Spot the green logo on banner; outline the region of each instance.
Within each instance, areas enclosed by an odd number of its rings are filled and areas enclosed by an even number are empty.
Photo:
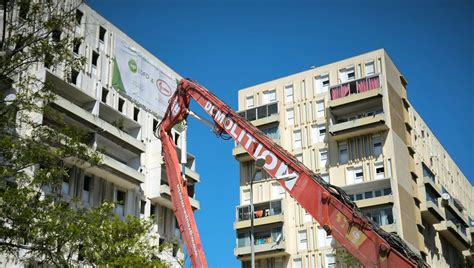
[[[128,65],[131,72],[136,73],[138,68],[137,69],[137,65],[134,59],[131,59],[128,61]]]

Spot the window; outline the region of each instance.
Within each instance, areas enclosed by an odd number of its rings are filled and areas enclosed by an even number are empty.
[[[294,123],[294,108],[291,108],[286,110],[287,114],[287,124],[289,125],[293,125]]]
[[[338,143],[339,153],[339,162],[340,164],[344,164],[348,162],[348,149],[347,142],[340,142]]]
[[[73,53],[77,55],[78,55],[80,50],[81,42],[77,40],[74,40],[73,45]]]
[[[363,182],[363,171],[362,167],[356,167],[352,168],[348,168],[347,173],[347,185],[359,183]]]
[[[121,98],[119,98],[118,103],[118,111],[123,112],[124,112],[124,108],[125,100]]]
[[[51,33],[52,41],[58,43],[60,41],[62,32],[61,31],[60,29],[53,29]]]
[[[102,43],[105,41],[106,29],[101,26],[99,28],[99,42],[103,42]]]
[[[61,188],[61,194],[64,196],[69,196],[70,192],[70,177],[68,176],[64,176],[66,177],[63,177]]]
[[[366,62],[365,65],[365,72],[366,76],[368,76],[374,74],[375,74],[375,65],[373,59],[372,61]]]
[[[318,247],[327,247],[331,245],[332,240],[332,236],[328,236],[323,228],[319,227],[318,228]]]
[[[271,103],[276,101],[276,90],[274,89],[272,90],[271,90],[263,92],[264,96],[263,100],[263,104],[266,104]]]
[[[145,215],[145,211],[146,201],[142,200],[140,200],[140,216],[142,219]]]
[[[325,167],[327,164],[327,151],[326,149],[322,149],[319,151],[320,157],[320,165],[321,167]]]
[[[82,196],[82,202],[85,203],[89,203],[91,198],[91,194],[92,184],[93,180],[92,177],[85,175],[84,178]]]
[[[293,102],[294,100],[294,94],[293,85],[289,85],[285,86],[285,98],[286,102]]]
[[[139,108],[135,107],[134,108],[134,112],[133,117],[134,121],[138,121],[140,110]]]
[[[336,265],[336,259],[334,254],[330,253],[328,254],[326,254],[325,257],[326,264],[326,268],[334,268],[338,267]]]
[[[80,85],[80,81],[79,72],[77,70],[73,69],[72,68],[71,75],[71,83],[72,83],[79,86]]]
[[[293,268],[302,268],[302,262],[301,258],[295,258],[297,259],[293,259]]]
[[[379,162],[381,163],[375,163],[375,179],[381,179],[385,178],[384,167],[383,163]]]
[[[271,124],[273,125],[265,126],[266,127],[261,129],[263,133],[269,137],[270,138],[274,140],[278,140],[280,138],[279,135],[278,127],[277,123],[276,125]]]
[[[285,191],[283,187],[278,183],[272,183],[272,199],[277,199],[284,198],[285,196]]]
[[[315,94],[318,94],[323,93],[328,91],[330,83],[329,82],[329,74],[327,73],[316,77],[315,78]]]
[[[316,104],[316,108],[317,112],[316,117],[319,118],[324,117],[325,115],[324,100],[320,100],[322,101],[317,101]]]
[[[339,79],[341,83],[342,83],[355,79],[355,74],[354,67],[353,65],[339,70]]]
[[[324,142],[326,133],[326,129],[324,124],[322,124],[318,126],[318,138],[319,142]]]
[[[382,153],[382,148],[381,135],[379,134],[377,134],[372,136],[373,151],[374,157],[377,157],[381,155]]]
[[[306,230],[302,230],[298,231],[298,250],[307,250],[307,234]]]
[[[105,88],[102,88],[102,93],[101,100],[103,103],[107,103],[107,99],[109,91]]]
[[[252,96],[246,96],[246,108],[250,108],[254,107],[254,97]]]
[[[380,208],[376,209],[366,210],[363,211],[364,215],[370,218],[371,220],[380,225],[384,225],[393,224],[394,222],[392,210],[391,206],[387,208]]]
[[[76,25],[80,26],[82,22],[83,14],[83,12],[79,11],[81,10],[76,9],[76,13],[75,18]]]
[[[96,67],[97,68],[98,61],[99,57],[99,53],[98,53],[94,51],[92,53],[92,59],[91,64],[92,62],[92,67]]]
[[[155,204],[151,204],[150,207],[150,217],[154,220],[156,212],[156,206]]]
[[[18,16],[22,19],[27,19],[28,13],[30,9],[30,1],[19,1],[19,3],[18,3],[20,8],[19,10],[19,14]],[[5,0],[4,4],[8,3]]]
[[[117,214],[120,216],[124,216],[125,214],[125,206],[126,196],[126,192],[121,190],[116,190],[116,203],[117,201],[116,207],[115,209]]]
[[[313,143],[324,142],[326,133],[326,129],[324,124],[320,124],[322,125],[313,125],[312,128],[312,138],[311,136],[312,140]]]
[[[294,143],[293,144],[295,149],[298,148],[300,148],[302,144],[301,130],[295,130],[293,133],[293,139]]]
[[[242,200],[242,204],[250,204],[250,189],[245,189],[244,191],[243,189]]]

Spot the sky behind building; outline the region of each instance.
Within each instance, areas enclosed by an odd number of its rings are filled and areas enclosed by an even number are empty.
[[[242,88],[288,75],[380,48],[384,47],[408,82],[408,98],[472,184],[474,177],[473,157],[474,119],[474,71],[474,1],[370,1],[267,1],[162,1],[88,0],[88,4],[103,16],[184,77],[189,77],[205,86],[235,109],[237,108],[237,91]],[[195,122],[190,122],[188,143],[189,149],[197,158],[197,168],[202,180],[196,191],[202,209],[195,214],[210,267],[239,267],[239,263],[232,254],[235,243],[235,232],[232,225],[235,220],[235,207],[239,202],[239,177],[238,162],[234,160],[231,152],[234,142],[219,140],[204,126]],[[193,111],[205,114],[194,104]]]

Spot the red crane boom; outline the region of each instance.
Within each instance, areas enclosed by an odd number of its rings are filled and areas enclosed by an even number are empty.
[[[170,100],[168,108],[158,130],[162,144],[162,148],[172,199],[177,220],[192,263],[193,267],[207,267],[205,256],[187,193],[186,182],[181,173],[177,155],[170,132],[172,127],[186,119],[191,98],[195,100],[212,118],[215,123],[215,129],[221,134],[226,133],[245,149],[253,159],[264,158],[265,162],[264,168],[269,175],[277,180],[284,189],[331,235],[345,248],[365,267],[427,267],[426,263],[397,236],[385,232],[364,216],[343,190],[326,182],[318,175],[298,161],[293,155],[285,150],[240,116],[227,105],[203,86],[184,78],[180,82],[176,91]]]

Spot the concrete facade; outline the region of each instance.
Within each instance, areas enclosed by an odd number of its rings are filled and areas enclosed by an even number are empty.
[[[472,261],[472,238],[474,189],[407,99],[406,81],[383,48],[374,51],[240,90],[238,94],[239,113],[330,183],[342,187],[352,198],[368,217],[382,226],[387,231],[399,234],[412,249],[420,253],[432,267],[458,267],[467,266],[466,262]],[[257,267],[338,267],[343,264],[334,256],[332,241],[311,217],[272,179],[264,176],[254,182],[253,193],[256,215],[256,251]],[[240,163],[240,203],[236,210],[236,220],[234,226],[237,236],[234,254],[242,263],[242,267],[250,267],[250,249],[248,212],[250,180],[255,165],[248,154],[240,147],[235,147],[232,153]]]
[[[84,142],[90,146],[91,150],[103,149],[101,164],[97,166],[73,161],[65,161],[70,169],[70,176],[63,181],[61,190],[65,199],[78,198],[87,207],[95,207],[106,201],[118,201],[122,203],[116,206],[115,213],[123,218],[127,215],[134,215],[138,217],[152,217],[154,221],[153,231],[158,237],[157,243],[170,242],[174,248],[162,252],[160,256],[174,267],[181,267],[184,259],[183,243],[177,222],[175,217],[161,152],[161,143],[153,133],[162,118],[152,112],[149,108],[137,103],[121,92],[116,91],[112,86],[112,76],[114,51],[116,38],[123,40],[131,47],[144,54],[149,61],[177,79],[182,77],[88,6],[83,3],[76,13],[76,28],[63,33],[82,37],[83,41],[72,49],[74,54],[87,57],[87,62],[84,70],[65,70],[60,66],[54,69],[47,68],[42,64],[32,65],[32,72],[52,85],[57,96],[54,102],[49,104],[51,108],[64,114],[64,120],[69,124],[78,126],[87,131],[88,140]],[[195,195],[195,186],[200,180],[200,175],[196,172],[195,157],[188,152],[187,159],[186,173],[188,184],[188,191],[193,209],[200,209],[200,204]],[[38,121],[53,128],[55,124],[54,119],[39,114]],[[173,138],[180,154],[181,134],[173,129]]]

